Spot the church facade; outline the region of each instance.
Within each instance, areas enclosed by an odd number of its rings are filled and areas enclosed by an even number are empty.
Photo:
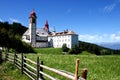
[[[78,43],[78,35],[74,32],[70,30],[66,30],[61,32],[55,32],[57,31],[50,32],[49,29],[49,25],[47,20],[44,26],[44,28],[37,29],[36,25],[37,21],[37,17],[35,12],[33,10],[30,14],[29,19],[29,27],[25,33],[23,34],[22,39],[24,41],[31,45],[33,47],[41,48],[46,47],[48,47],[61,48],[63,44],[66,44],[68,48],[72,48],[74,45]]]

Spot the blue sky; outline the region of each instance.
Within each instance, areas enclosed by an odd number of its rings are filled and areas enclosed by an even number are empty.
[[[15,22],[19,22],[26,26],[30,25],[29,24],[29,18],[30,12],[34,9],[37,15],[37,28],[42,28],[47,20],[48,20],[51,31],[52,31],[55,26],[57,32],[58,31],[62,31],[68,29],[72,30],[78,34],[79,36],[79,40],[89,42],[95,43],[98,42],[120,42],[120,0],[1,0],[0,3],[0,21],[7,21],[10,23]]]

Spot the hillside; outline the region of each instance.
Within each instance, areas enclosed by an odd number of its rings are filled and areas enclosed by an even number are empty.
[[[17,35],[23,36],[22,35],[27,29],[28,28],[24,26],[20,23],[12,22],[14,23],[10,24],[7,22],[0,22],[0,31],[6,32],[7,33],[8,31],[8,34]]]
[[[111,55],[101,56],[92,55],[89,53],[83,52],[81,56],[81,54],[79,55],[64,55],[60,54],[60,50],[61,49],[57,49],[53,48],[52,49],[48,48],[42,48],[38,49],[38,48],[36,49],[40,51],[40,52],[36,54],[23,54],[27,56],[27,58],[32,59],[30,60],[36,61],[36,59],[39,55],[39,59],[45,63],[43,64],[52,68],[58,69],[64,71],[62,70],[67,71],[73,73],[74,73],[75,69],[75,60],[78,59],[80,60],[79,69],[79,76],[81,75],[81,71],[83,68],[87,68],[88,69],[87,80],[119,80],[120,78],[120,69],[119,65],[120,66],[119,62],[120,60],[120,56],[115,55]],[[25,74],[21,74],[21,71],[13,65],[13,63],[8,62],[6,63],[0,64],[0,69],[1,71],[0,76],[0,80],[31,80],[24,75]],[[55,77],[56,78],[61,78],[58,80],[69,80],[67,79],[51,72],[49,72],[44,69],[43,71],[48,74]],[[46,79],[44,80],[48,80],[50,79]],[[59,53],[57,53],[58,51]],[[49,52],[50,51],[52,52]]]
[[[120,54],[120,50],[116,50],[104,47],[101,46],[96,44],[86,42],[80,41],[79,42],[79,46],[82,51],[87,51],[94,54],[99,55],[105,55],[116,54]]]
[[[81,41],[80,40],[78,45],[77,45],[79,49],[80,51],[81,49],[80,53],[77,54],[83,54],[83,53],[88,54],[92,54],[95,55],[93,54],[98,55],[107,55],[116,54],[120,54],[120,50],[115,50],[103,47],[99,46],[95,44],[85,42]],[[62,51],[62,49],[60,48],[35,48],[35,51],[38,53],[45,54],[49,54],[56,55],[63,54]]]
[[[22,42],[21,38],[23,33],[25,32],[27,28],[26,27],[21,25],[20,23],[15,23],[15,22],[12,24],[7,23],[9,22],[0,22],[0,47],[3,47],[8,51],[11,49],[17,52],[21,53],[22,52],[26,53],[30,52],[34,52],[33,48],[28,44],[24,42]]]
[[[88,70],[87,80],[119,80],[120,76],[119,77],[120,73],[119,72],[120,70],[119,65],[120,67],[119,60],[120,56],[114,55],[98,56],[97,56],[93,54],[88,53],[85,51],[84,50],[81,54],[77,55],[72,55],[66,54],[68,55],[62,55],[62,51],[60,49],[54,48],[42,48],[38,49],[39,48],[35,49],[40,52],[36,54],[26,54],[29,58],[34,60],[34,61],[36,60],[36,56],[40,56],[40,60],[43,60],[45,65],[49,66],[50,67],[62,70],[68,71],[74,73],[74,71],[75,65],[74,67],[75,61],[77,58],[81,60],[80,61],[79,71],[83,68],[87,68]],[[58,76],[59,77],[62,78],[59,80],[68,80],[63,78],[62,77]],[[54,75],[56,76],[54,77],[57,77],[55,74],[51,73],[49,74]],[[79,76],[81,73],[82,72],[79,72]],[[112,64],[114,65],[111,65]]]

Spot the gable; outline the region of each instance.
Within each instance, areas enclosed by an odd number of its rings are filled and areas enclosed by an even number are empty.
[[[25,36],[26,35],[30,35],[29,32],[29,27],[23,35]]]

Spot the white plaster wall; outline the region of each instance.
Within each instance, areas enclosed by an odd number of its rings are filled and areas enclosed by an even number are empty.
[[[48,47],[48,42],[36,42],[36,47],[40,48],[41,47]]]

